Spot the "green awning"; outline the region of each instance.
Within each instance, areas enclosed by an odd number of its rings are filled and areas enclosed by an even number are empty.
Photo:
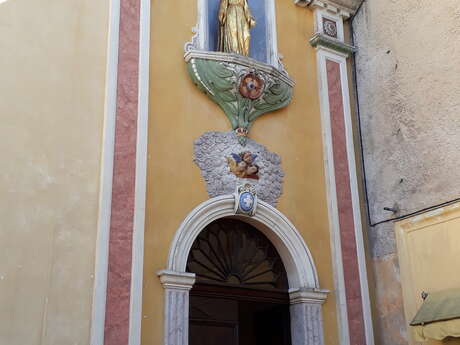
[[[445,321],[455,319],[460,319],[460,289],[452,289],[444,291],[429,293],[410,325],[413,326],[422,325],[434,322]]]
[[[415,340],[421,342],[430,339],[442,340],[448,337],[460,338],[460,289],[452,289],[428,294],[422,305],[411,323],[413,333]]]

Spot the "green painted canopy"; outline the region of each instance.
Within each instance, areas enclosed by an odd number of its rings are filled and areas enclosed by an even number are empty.
[[[455,319],[460,319],[460,288],[456,289],[451,289],[433,293],[429,293],[410,325],[415,326],[441,321],[445,321]]]
[[[193,82],[197,87],[222,109],[230,122],[233,130],[243,130],[245,136],[239,136],[238,140],[244,146],[246,142],[246,137],[256,119],[265,114],[286,107],[291,101],[293,93],[294,82],[284,70],[275,67],[244,56],[228,53],[189,50],[185,55],[185,60],[188,65],[188,71]],[[258,80],[260,92],[252,97],[241,91],[245,88],[254,89],[256,85],[252,82],[246,86],[245,82],[249,76]]]

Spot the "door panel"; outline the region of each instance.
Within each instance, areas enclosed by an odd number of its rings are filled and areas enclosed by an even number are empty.
[[[190,293],[190,332],[189,345],[291,345],[288,284],[287,275],[281,259],[273,244],[259,231],[251,225],[235,219],[223,218],[210,223],[197,237],[189,253],[186,271],[195,273],[197,281]]]
[[[289,304],[283,303],[273,303],[235,298],[235,294],[231,294],[232,299],[224,296],[218,297],[214,296],[210,297],[196,296],[192,294],[190,300],[190,345],[291,345]]]
[[[238,326],[236,323],[228,322],[216,322],[204,320],[191,320],[189,329],[190,335],[189,345],[238,345]]]
[[[189,345],[239,345],[238,338],[238,305],[237,301],[223,298],[194,296],[190,296],[190,310]]]

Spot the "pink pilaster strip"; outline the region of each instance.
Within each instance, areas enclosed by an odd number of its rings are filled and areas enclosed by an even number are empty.
[[[133,228],[134,216],[135,182],[138,93],[139,38],[140,18],[140,0],[121,0],[119,47],[117,108],[116,123],[114,163],[112,195],[111,220],[109,250],[109,260],[104,345],[127,345],[129,334],[129,319]]]
[[[343,97],[341,83],[340,64],[326,59],[328,87],[331,126],[333,149],[335,180],[337,197],[343,265],[350,336],[350,343],[353,345],[362,345],[366,344],[365,332],[358,260],[354,224],[353,210],[349,166],[347,151],[346,134],[344,114]]]

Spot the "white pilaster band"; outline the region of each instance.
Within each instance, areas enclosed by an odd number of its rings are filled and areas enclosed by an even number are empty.
[[[165,290],[164,329],[164,345],[188,345],[189,313],[189,292],[195,282],[195,273],[177,272],[167,270],[163,270],[157,273]]]
[[[306,302],[293,304],[290,306],[291,324],[291,333],[292,345],[324,345],[323,323],[321,305],[317,300],[313,300],[310,304]]]
[[[365,344],[370,345],[374,344],[373,332],[363,235],[357,174],[350,101],[347,67],[347,59],[356,49],[345,42],[343,34],[343,22],[353,11],[346,12],[343,8],[333,6],[335,2],[327,0],[313,0],[308,7],[314,10],[315,18],[315,33],[309,42],[317,50],[318,80],[320,98],[326,175],[332,251],[333,255],[337,310],[341,345],[349,345],[362,334],[356,331],[356,325],[363,325],[364,331]],[[349,188],[351,196],[351,202],[347,206],[351,212],[346,215],[352,218],[352,223],[355,240],[355,250],[350,252],[349,243],[341,243],[342,232],[350,230],[341,226],[337,190],[345,190]],[[359,282],[362,308],[361,315],[357,316],[355,312],[348,315],[348,309],[355,306],[349,302],[351,297],[347,293],[350,289],[350,278],[345,279],[344,268],[346,258],[350,259],[350,255],[356,255],[357,271],[356,278]],[[336,180],[335,170],[336,158],[346,163],[348,167],[347,186],[343,180]],[[334,156],[334,137],[344,141],[346,148],[345,156]],[[339,119],[343,123],[343,127],[333,126]],[[347,248],[347,253],[343,253],[343,248]],[[338,96],[331,99],[330,95]],[[346,201],[342,198],[342,205]]]
[[[329,291],[322,289],[299,289],[290,292],[290,301],[291,329],[292,345],[324,345],[323,325],[322,314],[322,305],[326,301]]]

